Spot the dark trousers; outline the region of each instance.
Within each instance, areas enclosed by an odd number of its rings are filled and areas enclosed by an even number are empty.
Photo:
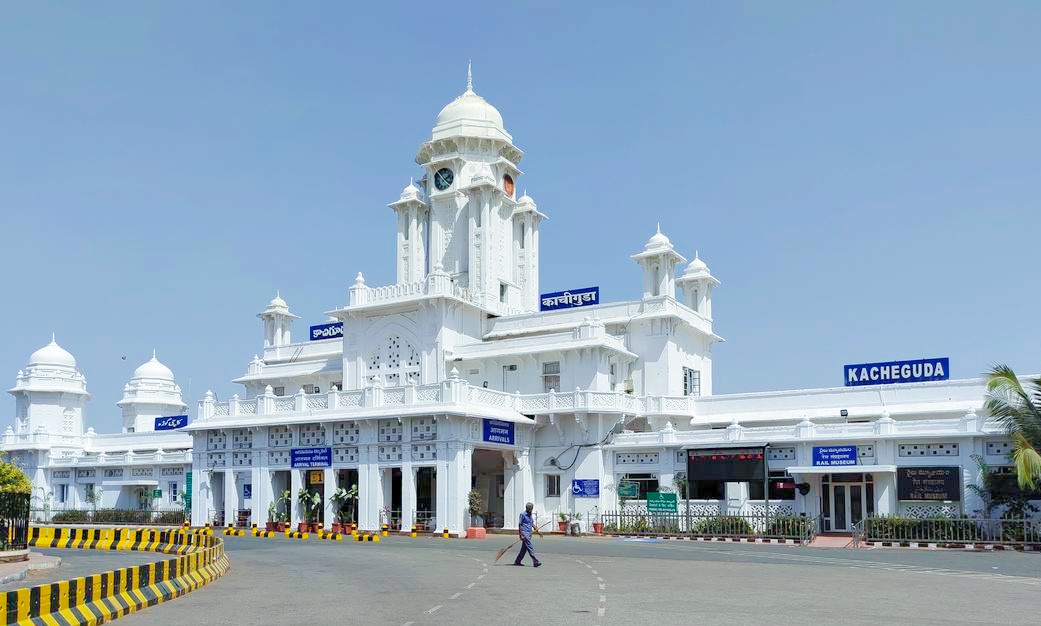
[[[534,564],[540,564],[532,544],[530,535],[526,536],[522,536],[521,540],[522,544],[519,552],[515,560],[515,564],[521,564],[525,554],[530,554],[531,557]]]

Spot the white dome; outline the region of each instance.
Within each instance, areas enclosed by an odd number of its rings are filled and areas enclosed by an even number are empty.
[[[649,239],[645,245],[645,250],[655,250],[663,248],[668,248],[672,247],[670,239],[660,231],[660,224],[655,234]]]
[[[503,118],[497,109],[470,89],[468,90],[444,107],[439,114],[435,126],[447,125],[458,121],[472,121],[488,123],[504,131]]]
[[[535,206],[536,204],[532,197],[528,195],[525,190],[522,196],[518,200],[518,205],[525,205],[529,204]]]
[[[276,293],[276,296],[269,303],[268,308],[288,308],[286,301],[280,297],[280,294]]]
[[[136,368],[131,379],[158,379],[172,381],[174,380],[174,375],[170,368],[159,362],[154,353],[150,360]]]
[[[52,340],[49,344],[34,352],[30,357],[28,366],[39,365],[52,365],[76,368],[76,361],[72,354],[60,347],[52,336]]]
[[[685,275],[705,273],[709,273],[709,269],[706,263],[700,259],[697,253],[696,253],[695,257],[688,265],[684,272]]]

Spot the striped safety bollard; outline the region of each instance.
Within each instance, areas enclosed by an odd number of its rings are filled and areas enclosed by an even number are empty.
[[[383,537],[389,537],[389,525],[385,523],[382,526],[382,531],[381,533]]]
[[[449,531],[447,527],[443,529],[442,536],[443,539],[448,539],[449,537]]]
[[[416,538],[417,536],[417,530],[418,530],[416,525],[412,525],[410,534],[408,535],[412,538]]]

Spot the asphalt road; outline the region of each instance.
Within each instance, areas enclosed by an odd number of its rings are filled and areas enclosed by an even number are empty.
[[[392,538],[377,543],[303,541],[283,539],[226,538],[232,569],[225,577],[200,590],[120,620],[128,626],[202,624],[269,625],[299,624],[421,626],[472,624],[483,626],[529,624],[545,625],[834,624],[1038,624],[1041,611],[1041,553],[979,553],[885,549],[846,550],[772,546],[554,537],[536,541],[544,567],[511,567],[513,552],[494,564],[495,551],[513,538],[499,535],[482,541]]]

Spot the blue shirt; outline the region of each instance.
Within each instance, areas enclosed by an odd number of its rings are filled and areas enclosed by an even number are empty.
[[[526,511],[520,514],[519,519],[519,532],[524,535],[530,537],[533,531],[534,525],[533,516]]]

